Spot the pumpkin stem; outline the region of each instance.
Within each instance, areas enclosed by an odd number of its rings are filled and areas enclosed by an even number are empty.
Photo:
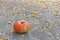
[[[26,22],[21,22],[21,24],[22,24]]]

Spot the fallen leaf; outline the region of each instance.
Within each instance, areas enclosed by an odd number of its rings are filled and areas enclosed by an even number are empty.
[[[52,11],[52,15],[55,15],[53,16],[57,15],[58,10],[57,12],[57,10],[54,10]]]
[[[8,40],[8,38],[3,38],[3,40]]]
[[[40,5],[40,1],[38,0],[34,0],[33,2],[34,4],[32,5]]]
[[[29,18],[32,16],[30,15],[25,16],[28,18]]]
[[[46,4],[43,2],[41,2],[41,6],[45,9],[47,9],[48,8]]]
[[[47,23],[47,20],[41,20],[40,23],[42,24]]]
[[[31,13],[35,15],[39,14],[39,12],[35,10],[31,10],[33,11]]]
[[[9,30],[10,33],[13,33],[13,30]]]
[[[45,30],[51,29],[50,28],[52,27],[48,26],[43,28]]]
[[[54,25],[56,24],[56,21],[54,21],[52,22],[50,23]]]
[[[32,17],[37,18],[40,16],[32,14],[31,15]]]
[[[52,2],[50,1],[45,1],[44,3],[47,5],[52,5]]]
[[[3,38],[0,38],[0,40],[3,40]]]
[[[0,14],[0,16],[4,16],[4,14]]]
[[[0,38],[0,40],[8,40],[8,38]]]
[[[53,15],[56,16],[58,12],[60,9],[60,8],[57,8],[51,11],[52,16]]]

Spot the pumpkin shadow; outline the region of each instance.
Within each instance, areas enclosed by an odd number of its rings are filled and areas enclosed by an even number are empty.
[[[20,33],[14,31],[13,34],[28,34],[28,32]]]

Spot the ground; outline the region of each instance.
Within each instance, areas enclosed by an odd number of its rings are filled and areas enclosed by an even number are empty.
[[[36,1],[32,0],[0,0],[0,40],[60,40],[60,1],[55,1],[57,2],[53,1],[42,1],[36,0],[38,1],[34,0]],[[29,31],[26,33],[20,34],[15,32],[13,28],[14,22],[18,20],[20,20],[23,19],[29,22],[30,24],[30,31]]]

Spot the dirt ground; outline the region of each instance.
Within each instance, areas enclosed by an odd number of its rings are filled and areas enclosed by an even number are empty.
[[[46,1],[32,0],[0,0],[0,40],[60,40],[60,1]],[[26,33],[22,34],[17,34],[19,33],[14,32],[13,25],[15,21],[23,19],[29,22],[30,22],[30,31]]]

